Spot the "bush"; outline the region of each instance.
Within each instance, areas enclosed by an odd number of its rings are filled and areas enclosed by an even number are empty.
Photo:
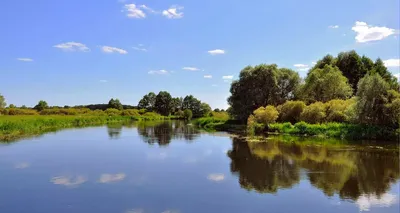
[[[219,112],[214,111],[212,112],[211,113],[211,117],[214,117],[215,118],[228,120],[229,118],[229,114],[227,112],[223,111],[217,111]]]
[[[319,123],[323,122],[326,116],[325,109],[325,105],[321,102],[316,102],[312,104],[311,104],[305,108],[303,112],[301,114],[301,120],[311,124]]]
[[[306,106],[306,104],[302,101],[287,101],[282,105],[278,106],[278,110],[280,114],[280,116],[279,120],[283,122],[290,122],[293,124],[299,121],[300,121],[300,116],[302,112],[303,112]]]
[[[139,110],[135,109],[125,109],[127,110],[123,110],[121,114],[123,116],[140,116]]]
[[[36,110],[30,109],[22,109],[14,108],[10,108],[8,109],[0,110],[0,114],[7,115],[38,115],[38,112]]]
[[[352,115],[352,110],[354,103],[355,105],[355,101],[354,99],[350,99],[346,100],[335,99],[325,103],[326,113],[326,121],[329,122],[347,122],[351,120],[354,115]]]
[[[105,113],[109,116],[117,116],[121,115],[121,111],[117,109],[111,108],[109,108],[105,110]]]
[[[266,124],[273,123],[276,121],[279,115],[279,113],[274,106],[269,105],[266,107],[261,107],[256,110],[253,112],[255,120],[258,123]]]
[[[175,112],[174,115],[178,117],[179,118],[184,118],[184,112],[181,110],[179,110]]]
[[[184,112],[184,118],[187,120],[191,120],[193,115],[192,111],[189,109],[185,109]]]

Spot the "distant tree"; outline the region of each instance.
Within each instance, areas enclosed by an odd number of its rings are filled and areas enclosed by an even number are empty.
[[[214,111],[215,112],[220,112],[220,109],[219,108],[215,108]]]
[[[375,62],[373,69],[371,70],[371,74],[376,73],[377,73],[388,83],[390,88],[395,90],[399,90],[399,86],[398,79],[391,74],[391,72],[389,72],[387,68],[384,64],[382,60],[379,57]]]
[[[150,92],[141,99],[138,104],[138,108],[141,109],[146,109],[148,111],[153,111],[155,106],[156,98],[156,94],[152,92]]]
[[[6,105],[5,99],[4,96],[3,97],[0,93],[0,109],[5,107]]]
[[[305,84],[301,87],[301,98],[306,101],[309,102],[321,101],[324,102],[334,99],[346,99],[352,95],[352,89],[347,80],[342,74],[338,68],[330,65],[326,65],[322,70],[318,68],[310,71],[307,76],[305,80]]]
[[[209,116],[212,111],[211,107],[206,103],[201,103],[200,109],[201,107],[201,117],[205,117]]]
[[[183,100],[182,108],[183,110],[187,109],[191,110],[193,117],[202,117],[201,106],[201,101],[197,99],[191,95],[187,95]]]
[[[26,105],[23,105],[19,108],[23,109],[27,109]]]
[[[158,95],[156,96],[155,109],[159,114],[166,116],[168,116],[172,110],[172,99],[171,95],[167,92],[165,91],[160,91]]]
[[[46,101],[40,100],[36,106],[34,106],[34,110],[35,109],[39,111],[41,111],[45,109],[49,108],[49,107]]]
[[[187,120],[191,120],[191,119],[193,115],[192,111],[190,109],[186,109],[182,112],[184,113],[184,118]]]
[[[179,111],[176,111],[174,115],[179,117],[180,118],[184,118],[184,112],[181,110],[177,110]]]
[[[354,93],[357,91],[357,85],[359,80],[366,74],[366,70],[365,70],[363,65],[362,58],[355,52],[357,51],[351,50],[353,51],[343,52],[339,53],[336,61],[336,65],[347,79],[348,79],[349,84],[352,86]],[[366,61],[365,57],[363,61]]]
[[[172,112],[176,112],[182,109],[183,99],[182,97],[175,97],[177,98],[172,98],[172,104],[171,102]]]
[[[329,54],[325,56],[320,60],[316,63],[312,69],[322,69],[326,66],[324,65],[328,65],[335,66],[336,64],[336,59],[331,55]]]
[[[277,97],[276,104],[281,104],[288,100],[292,100],[295,96],[295,92],[298,88],[300,84],[300,78],[298,73],[290,69],[282,68],[280,68],[278,73],[277,80]]]
[[[18,108],[13,104],[11,104],[7,107],[10,108]]]
[[[121,110],[123,109],[123,107],[120,101],[118,100],[120,99],[113,99],[112,97],[108,103],[108,104],[107,108],[111,108]]]

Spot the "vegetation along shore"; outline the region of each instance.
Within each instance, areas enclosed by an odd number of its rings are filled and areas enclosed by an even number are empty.
[[[216,109],[212,110],[210,106],[191,95],[184,97],[172,97],[167,91],[162,91],[157,94],[151,92],[143,96],[136,106],[124,105],[117,99],[111,99],[108,104],[98,104],[74,106],[48,106],[47,101],[41,101],[35,106],[31,108],[24,106],[18,107],[12,104],[7,105],[4,97],[0,95],[0,140],[16,137],[20,135],[33,135],[48,129],[138,120],[189,119],[194,118],[193,124],[210,131],[225,131],[245,133],[250,135],[270,133],[356,139],[391,140],[398,140],[400,133],[400,103],[399,82],[387,69],[381,59],[372,60],[365,56],[360,56],[354,51],[340,53],[335,57],[327,55],[317,62],[308,72],[305,78],[301,79],[298,73],[290,69],[280,68],[274,64],[262,64],[255,66],[248,66],[241,70],[239,78],[231,83],[230,96],[227,101],[230,107],[226,109]]]

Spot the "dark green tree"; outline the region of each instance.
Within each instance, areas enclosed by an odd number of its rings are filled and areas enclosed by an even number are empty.
[[[182,108],[183,110],[188,109],[192,111],[193,117],[202,117],[201,106],[201,101],[197,99],[191,95],[187,95],[183,100]]]
[[[23,105],[19,108],[23,109],[27,109],[26,105]]]
[[[192,111],[189,109],[185,109],[183,112],[184,118],[187,120],[191,120],[193,115]]]
[[[111,99],[108,103],[107,109],[108,108],[112,108],[120,110],[124,109],[123,108],[123,107],[119,100],[120,99]]]
[[[331,55],[329,54],[325,56],[320,60],[316,63],[316,65],[311,69],[317,69],[317,68],[321,69],[325,67],[325,65],[330,65],[334,66],[336,63],[336,59]]]
[[[139,101],[138,106],[139,109],[146,109],[148,111],[153,111],[155,106],[156,98],[156,97],[155,93],[151,92],[146,95]]]
[[[39,111],[41,111],[45,109],[49,108],[49,107],[46,101],[40,100],[36,106],[34,106],[34,110],[35,109]]]
[[[363,67],[363,73],[367,73],[372,72],[370,71],[374,69],[374,62],[369,58],[364,55],[363,55],[361,59]]]
[[[13,104],[11,104],[7,107],[10,108],[18,108]]]
[[[212,110],[210,106],[206,103],[201,103],[201,117],[205,117],[209,116]]]
[[[283,104],[285,101],[294,99],[295,93],[295,92],[298,88],[300,84],[300,78],[298,73],[290,69],[282,68],[280,68],[278,73],[277,82],[277,104]]]
[[[375,61],[375,63],[373,69],[371,70],[371,74],[376,73],[377,73],[388,83],[390,88],[395,90],[399,90],[399,86],[398,79],[391,74],[391,72],[389,72],[383,61],[379,58]]]
[[[172,110],[172,99],[171,95],[167,92],[165,91],[160,91],[158,95],[156,96],[155,109],[159,114],[166,116],[168,116]]]
[[[182,97],[175,97],[177,98],[173,98],[172,101],[172,112],[176,112],[182,109],[183,99]]]
[[[362,59],[353,49],[352,51],[344,52],[339,53],[336,61],[336,65],[347,79],[348,79],[349,84],[352,86],[354,93],[357,91],[357,85],[359,80],[366,74],[366,69],[365,71],[363,64]]]
[[[220,109],[219,108],[215,108],[214,111],[215,112],[220,112]]]

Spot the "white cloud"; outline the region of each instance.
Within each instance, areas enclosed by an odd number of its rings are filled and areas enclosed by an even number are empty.
[[[25,62],[33,62],[33,59],[29,58],[17,58],[17,60]]]
[[[139,7],[148,11],[151,13],[160,13],[156,11],[149,7],[145,5],[140,5]]]
[[[225,50],[219,49],[214,49],[216,50],[212,50],[208,51],[209,54],[214,55],[225,54]]]
[[[312,65],[316,65],[318,63],[314,61],[313,60]]]
[[[102,49],[103,52],[108,53],[112,53],[127,54],[128,52],[126,50],[114,47],[107,46],[103,46]]]
[[[355,38],[358,43],[363,43],[373,41],[381,40],[391,35],[395,34],[395,29],[393,29],[385,27],[380,27],[369,25],[368,24],[364,22],[356,21],[355,25],[351,29],[357,33],[357,34]]]
[[[204,79],[205,78],[211,79],[212,77],[212,75],[204,75]]]
[[[83,176],[70,177],[64,176],[59,176],[57,177],[53,177],[51,180],[52,183],[57,185],[72,186],[76,186],[85,183],[87,180],[87,178]]]
[[[400,83],[400,73],[392,75],[397,78]]]
[[[127,16],[130,18],[136,18],[141,19],[146,17],[146,15],[143,10],[142,10],[139,8],[134,4],[127,4],[126,3],[125,8],[127,12]]]
[[[140,51],[147,52],[148,50],[147,49],[142,47],[144,45],[139,45],[139,47],[133,47],[133,49]]]
[[[232,80],[233,79],[233,75],[229,75],[227,76],[222,76],[222,79],[227,80]]]
[[[369,211],[371,207],[388,207],[392,205],[396,204],[398,199],[396,195],[387,193],[384,194],[378,198],[377,196],[373,195],[363,195],[359,197],[356,201],[356,203],[361,211]]]
[[[192,71],[198,71],[201,69],[194,67],[184,67],[181,69],[185,70]]]
[[[126,176],[124,173],[120,173],[116,174],[103,174],[101,175],[99,180],[98,181],[98,182],[103,183],[117,182],[120,181],[124,180]]]
[[[385,66],[388,67],[400,67],[400,59],[387,59],[389,60],[385,60],[383,61]]]
[[[105,80],[101,80],[98,82],[103,83],[107,83],[109,81]]]
[[[211,180],[212,181],[219,182],[224,180],[225,178],[224,174],[211,174],[209,175],[208,175],[207,179]]]
[[[23,162],[24,163],[20,163],[16,164],[14,168],[19,169],[24,169],[29,167],[31,165],[29,163]]]
[[[308,71],[310,69],[307,67],[305,68],[299,68],[296,70],[301,71]]]
[[[184,14],[180,11],[184,9],[184,7],[176,6],[171,6],[169,9],[165,10],[162,11],[162,15],[170,19],[177,19],[182,18]]]
[[[67,43],[63,43],[55,45],[53,47],[61,49],[67,51],[76,51],[89,52],[90,50],[86,45],[81,43],[75,42],[65,42]]]
[[[150,74],[156,74],[163,75],[168,74],[170,73],[166,70],[151,70],[147,73]]]
[[[332,25],[330,26],[329,27],[329,28],[334,29],[340,28],[339,27],[339,25]]]
[[[294,64],[293,66],[297,68],[304,68],[309,66],[305,64],[304,64]]]

